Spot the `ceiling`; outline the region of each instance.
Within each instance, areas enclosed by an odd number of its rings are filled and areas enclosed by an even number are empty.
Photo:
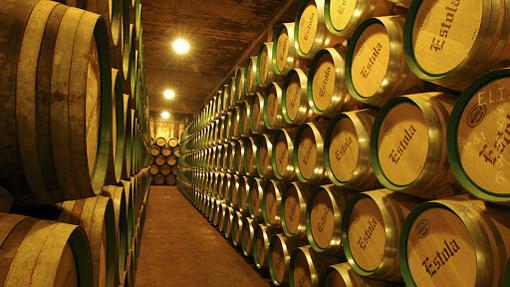
[[[250,56],[255,54],[259,44],[268,39],[267,27],[272,23],[290,22],[294,20],[295,12],[300,1],[296,0],[180,0],[145,0],[142,7],[142,17],[144,49],[144,63],[151,114],[155,115],[166,109],[172,114],[181,116],[198,112],[209,97],[226,78],[234,65]],[[179,36],[190,41],[191,51],[183,56],[175,54],[171,48],[171,41]],[[162,94],[165,88],[173,88],[177,94],[173,101],[168,101],[163,98]]]

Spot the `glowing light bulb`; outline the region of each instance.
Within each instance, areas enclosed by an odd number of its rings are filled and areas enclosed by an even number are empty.
[[[181,38],[179,38],[175,40],[172,45],[177,54],[186,54],[190,49],[190,44],[185,40]]]
[[[170,89],[166,89],[163,94],[166,99],[170,100],[174,98],[175,97],[175,93],[174,90]]]
[[[166,120],[170,118],[170,113],[168,111],[164,111],[161,113],[161,117]]]

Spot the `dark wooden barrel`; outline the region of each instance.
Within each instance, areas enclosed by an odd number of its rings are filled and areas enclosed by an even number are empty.
[[[0,37],[0,54],[6,59],[0,74],[0,86],[3,92],[1,128],[4,132],[0,144],[0,179],[6,188],[12,192],[18,204],[25,205],[43,204],[95,195],[104,183],[111,147],[111,75],[106,23],[98,15],[52,2],[42,1],[32,1],[22,2],[7,0],[0,14],[0,30],[10,32]]]
[[[2,256],[2,263],[0,269],[0,286],[7,286],[93,286],[92,262],[88,248],[87,237],[83,229],[75,225],[42,220],[14,214],[0,213],[0,252]]]

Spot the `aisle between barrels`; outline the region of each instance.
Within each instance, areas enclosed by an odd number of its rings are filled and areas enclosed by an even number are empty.
[[[162,187],[151,186],[148,208],[141,244],[135,287],[152,286],[219,286],[223,287],[234,286],[269,286],[268,281],[262,278],[237,252],[204,218],[175,187],[162,186]]]

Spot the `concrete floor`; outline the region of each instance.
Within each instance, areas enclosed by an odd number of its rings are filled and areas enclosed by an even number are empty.
[[[269,286],[269,280],[262,278],[226,239],[212,226],[208,222],[175,187],[151,187],[144,231],[143,232],[136,276],[135,287],[178,286],[243,287]]]

